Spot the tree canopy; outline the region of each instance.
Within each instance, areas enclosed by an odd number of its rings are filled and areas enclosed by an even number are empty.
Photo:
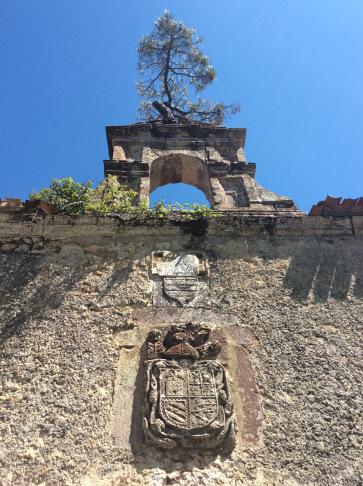
[[[238,105],[226,105],[222,102],[215,103],[201,98],[196,95],[206,88],[216,77],[216,71],[210,63],[208,58],[199,48],[202,38],[195,35],[195,30],[186,26],[183,22],[175,20],[169,12],[165,11],[163,15],[156,20],[154,29],[152,33],[141,38],[138,49],[138,67],[141,77],[137,84],[138,93],[146,99],[139,104],[139,119],[150,121],[159,117],[168,122],[197,122],[220,125],[226,116],[236,113],[239,109]]]

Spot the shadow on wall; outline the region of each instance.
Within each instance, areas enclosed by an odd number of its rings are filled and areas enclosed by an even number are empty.
[[[29,319],[41,318],[47,310],[59,307],[71,289],[88,272],[75,265],[68,265],[63,261],[56,265],[37,255],[27,255],[21,256],[15,253],[5,259],[1,269],[2,291],[0,295],[0,302],[7,316],[6,324],[0,329],[0,345],[13,336],[19,334]]]
[[[329,297],[340,300],[346,300],[350,287],[354,296],[358,298],[363,298],[363,257],[362,252],[358,252],[356,248],[348,245],[344,246],[335,244],[331,241],[326,241],[319,243],[305,243],[296,250],[292,257],[289,268],[286,274],[283,287],[291,289],[293,299],[300,301],[306,299],[311,291],[316,302],[326,302]]]
[[[73,288],[89,274],[98,269],[94,266],[89,265],[86,258],[77,254],[72,258],[66,255],[63,257],[54,253],[44,258],[44,255],[23,255],[15,253],[3,260],[0,269],[0,279],[1,283],[0,294],[0,304],[6,317],[4,325],[0,325],[0,346],[10,338],[21,333],[31,319],[39,319],[47,315],[48,311],[59,307]],[[101,291],[96,300],[100,300],[122,282],[127,281],[130,269],[116,264],[112,274],[107,281],[105,289]],[[98,263],[102,265],[102,261]]]

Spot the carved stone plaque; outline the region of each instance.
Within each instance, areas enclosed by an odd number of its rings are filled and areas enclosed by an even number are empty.
[[[187,448],[212,449],[222,444],[225,450],[235,447],[235,428],[234,407],[225,370],[222,364],[215,360],[220,350],[218,341],[208,341],[210,329],[190,323],[185,325],[174,325],[164,331],[154,330],[149,333],[147,344],[149,359],[145,360],[145,393],[143,427],[146,442],[164,448],[182,447]]]
[[[206,281],[209,275],[209,268],[207,260],[202,254],[196,254],[182,253],[180,254],[165,251],[161,252],[154,252],[152,259],[152,273],[155,281],[153,303],[157,306],[189,306],[193,307],[207,304],[206,300],[207,286]]]
[[[169,276],[163,278],[163,289],[166,296],[180,304],[185,304],[193,301],[198,294],[199,286],[198,278],[191,276]]]

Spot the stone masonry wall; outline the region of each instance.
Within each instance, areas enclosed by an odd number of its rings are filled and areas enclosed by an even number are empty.
[[[363,265],[362,218],[244,218],[240,216],[193,222],[125,221],[115,218],[68,217],[0,214],[0,378],[0,483],[5,486],[22,485],[228,485],[361,485],[361,436],[359,430],[362,371],[359,359],[363,308]],[[143,346],[148,329],[191,321],[211,326],[223,341],[225,365],[231,379],[239,430],[237,447],[230,457],[210,452],[174,453],[143,446],[141,431],[142,367]],[[205,278],[206,294],[196,306],[155,306],[155,277],[152,272],[153,252],[200,253],[209,263],[209,276]]]

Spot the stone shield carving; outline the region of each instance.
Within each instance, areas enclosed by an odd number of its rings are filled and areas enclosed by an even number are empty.
[[[182,305],[193,301],[198,294],[199,286],[198,278],[191,276],[170,276],[168,277],[164,277],[163,282],[163,289],[166,296],[174,300],[178,303]]]
[[[206,257],[200,253],[196,254],[183,252],[179,254],[166,251],[152,253],[152,273],[154,282],[153,305],[164,307],[167,306],[176,306],[180,307],[187,306],[194,307],[207,305],[206,298],[208,291],[207,281],[209,276],[209,266]]]
[[[233,448],[235,444],[235,422],[232,399],[229,388],[226,372],[222,364],[215,360],[220,350],[218,341],[208,341],[209,332],[207,328],[189,323],[185,325],[175,325],[163,331],[154,330],[149,335],[147,344],[148,348],[148,357],[153,359],[145,360],[144,433],[146,442],[164,448],[172,448],[177,447],[207,449],[214,448],[222,444],[225,450]]]

